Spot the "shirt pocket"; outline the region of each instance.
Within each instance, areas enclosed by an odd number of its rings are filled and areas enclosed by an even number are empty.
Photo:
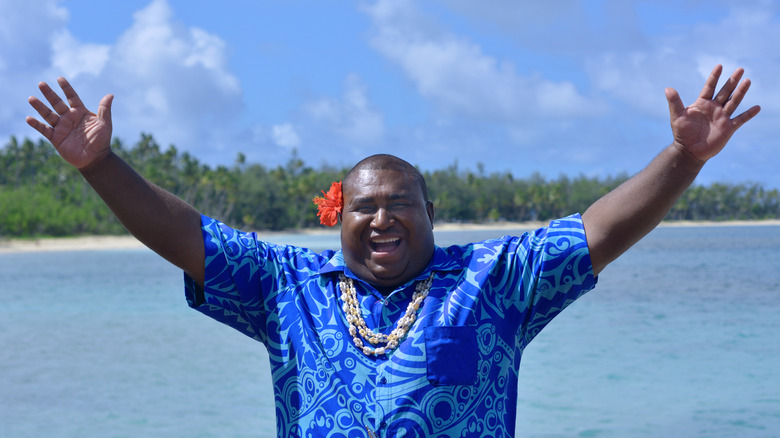
[[[425,328],[425,343],[427,367],[427,377],[430,383],[435,386],[448,385],[475,385],[477,378],[477,368],[479,353],[478,349],[476,331],[474,327],[466,326],[434,326]]]

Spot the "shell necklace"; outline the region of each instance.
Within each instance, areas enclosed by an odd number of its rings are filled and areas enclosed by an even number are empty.
[[[354,344],[367,356],[372,355],[376,356],[386,354],[398,347],[400,340],[405,337],[416,318],[416,313],[430,290],[434,274],[432,273],[427,279],[417,284],[411,301],[407,307],[405,315],[400,318],[395,329],[389,334],[376,333],[367,327],[365,321],[361,315],[357,298],[357,293],[352,279],[340,273],[339,286],[342,292],[340,297],[344,303],[342,307],[345,313],[349,328],[349,332],[353,339]],[[365,345],[361,337],[374,346],[385,344],[384,346],[373,347]]]

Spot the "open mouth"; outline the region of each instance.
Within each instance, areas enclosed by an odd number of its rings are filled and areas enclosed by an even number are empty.
[[[401,239],[397,237],[393,238],[387,238],[373,239],[371,242],[372,249],[376,252],[391,252],[397,248],[400,245]]]

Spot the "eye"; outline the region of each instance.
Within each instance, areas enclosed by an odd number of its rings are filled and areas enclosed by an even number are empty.
[[[359,213],[365,214],[369,214],[375,212],[376,210],[377,209],[373,206],[367,205],[360,205],[362,206],[358,206],[353,210]]]

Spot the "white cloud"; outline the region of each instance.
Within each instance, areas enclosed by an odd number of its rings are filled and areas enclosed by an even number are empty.
[[[185,65],[190,66],[200,65],[206,68],[213,69],[220,69],[226,64],[227,60],[225,54],[226,45],[219,37],[210,34],[198,28],[191,28],[190,35],[193,43],[185,60]]]
[[[19,2],[0,1],[16,14],[9,20],[5,14],[0,21],[0,68],[5,80],[18,87],[31,81],[12,80],[16,76],[36,79],[16,101],[26,106],[26,96],[36,92],[34,84],[39,80],[53,81],[56,76],[63,75],[69,79],[90,109],[94,110],[102,94],[113,93],[116,97],[114,103],[114,135],[129,143],[135,142],[141,132],[152,133],[161,145],[174,144],[180,149],[188,150],[207,160],[234,144],[235,121],[243,108],[242,91],[238,80],[228,69],[228,47],[222,39],[201,29],[186,26],[175,20],[174,13],[166,0],[154,0],[134,14],[132,23],[113,44],[100,44],[78,41],[67,28],[68,12],[55,1]],[[5,58],[6,49],[29,65],[21,65],[11,57]],[[23,125],[24,115],[12,115]],[[6,71],[1,70],[4,63],[10,66]],[[33,22],[35,26],[19,25]],[[31,135],[28,128],[23,133]],[[35,56],[38,52],[47,56]]]
[[[26,1],[0,0],[0,76],[0,94],[4,101],[0,108],[0,133],[22,136],[31,135],[30,128],[24,123],[24,117],[34,112],[27,103],[27,97],[35,93],[37,82],[51,73],[51,58],[52,54],[51,39],[53,35],[63,30],[68,18],[68,12],[55,1]]]
[[[553,81],[537,76],[525,76],[518,74],[512,62],[499,60],[483,51],[481,46],[467,39],[437,28],[428,21],[409,1],[383,0],[366,9],[375,26],[375,33],[371,42],[378,51],[389,59],[397,63],[416,86],[420,94],[434,103],[445,113],[480,119],[490,119],[508,122],[517,121],[530,116],[564,117],[579,116],[589,117],[603,110],[603,106],[598,102],[581,95],[572,83],[565,81]]]
[[[300,138],[294,127],[290,123],[272,126],[272,133],[273,141],[279,146],[290,149],[299,146],[301,142]]]
[[[154,0],[147,7],[135,12],[133,24],[123,33],[112,47],[109,59],[96,82],[104,86],[106,91],[116,94],[114,115],[120,123],[115,123],[115,134],[128,141],[134,141],[139,132],[151,132],[162,145],[173,143],[182,149],[194,152],[200,157],[211,158],[234,144],[235,120],[243,109],[242,91],[237,79],[229,70],[227,65],[226,44],[218,37],[200,29],[187,27],[175,20],[173,11],[165,0]]]
[[[663,93],[664,87],[673,87],[679,91],[685,104],[690,104],[697,97],[706,78],[717,63],[725,67],[721,83],[738,67],[745,67],[748,76],[754,79],[763,77],[764,81],[756,81],[743,106],[747,108],[758,96],[766,104],[780,110],[776,99],[768,98],[767,91],[780,98],[774,87],[766,87],[780,72],[775,64],[763,62],[767,54],[775,51],[775,43],[780,37],[780,28],[777,17],[776,7],[764,5],[749,6],[743,3],[739,8],[727,9],[724,18],[711,22],[704,22],[677,32],[658,36],[641,48],[628,51],[606,47],[601,53],[595,53],[585,59],[590,78],[595,87],[623,104],[653,117],[659,118],[669,116]]]
[[[29,73],[34,72],[39,73],[49,66],[51,51],[51,36],[62,30],[67,22],[68,16],[67,10],[59,5],[56,0],[30,1],[21,2],[12,0],[0,0],[0,57],[0,71],[4,74],[11,74],[15,72]]]
[[[342,138],[357,145],[364,145],[376,143],[383,138],[385,130],[382,114],[372,107],[367,96],[367,88],[358,75],[351,74],[346,77],[343,96],[340,100],[328,98],[323,98],[315,100],[306,104],[304,110],[313,120],[325,126],[336,133]]]
[[[59,70],[61,75],[72,78],[85,74],[97,75],[101,73],[109,58],[110,46],[106,45],[90,44],[80,44],[67,30],[63,29],[59,33],[55,34],[52,43],[52,65],[55,70]]]

